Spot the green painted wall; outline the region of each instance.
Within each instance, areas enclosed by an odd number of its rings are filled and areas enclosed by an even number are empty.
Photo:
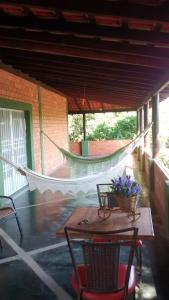
[[[44,147],[43,134],[42,130],[43,132],[43,121],[42,106],[42,102],[41,87],[39,86],[37,86],[38,90],[38,99],[39,115],[39,125],[40,129],[39,127],[40,133],[39,131],[40,136],[40,140],[41,156],[41,164],[42,174],[44,174]]]
[[[87,141],[83,141],[81,142],[82,148],[82,156],[88,156],[89,154],[89,142]]]

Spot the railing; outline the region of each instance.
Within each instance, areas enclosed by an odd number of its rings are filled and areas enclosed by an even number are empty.
[[[88,141],[88,151],[86,151],[90,156],[105,155],[110,154],[114,152],[120,148],[124,146],[130,142],[130,140],[107,140],[103,141]],[[83,151],[82,152],[83,143],[79,142],[70,142],[70,151],[75,154],[78,155],[82,155]]]
[[[145,168],[144,169],[146,182],[148,183],[150,188],[151,202],[156,214],[156,217],[159,218],[159,227],[161,224],[161,229],[166,237],[169,237],[169,175],[158,159],[154,160],[146,153],[144,155],[145,162],[144,164]]]

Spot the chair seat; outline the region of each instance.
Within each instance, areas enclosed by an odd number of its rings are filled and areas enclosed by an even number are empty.
[[[94,241],[92,242],[107,242],[109,239],[104,238],[106,239],[102,238],[96,238],[92,240]],[[136,247],[142,247],[142,240],[138,240],[140,239],[136,240]],[[129,242],[125,244],[125,246],[129,246],[132,244]]]
[[[10,216],[8,215],[14,214],[18,227],[20,234],[20,242],[21,242],[23,238],[23,234],[22,230],[17,214],[14,202],[12,197],[3,195],[0,195],[0,199],[4,199],[8,200],[11,204],[10,206],[5,206],[4,204],[4,206],[0,208],[0,220],[4,218]]]
[[[85,291],[84,290],[82,298],[86,300],[105,300],[103,299],[110,300],[120,300],[124,298],[124,290],[121,291],[109,293],[97,293]],[[130,295],[134,292],[136,284],[136,281],[135,268],[133,265],[131,268],[129,283],[128,290],[128,294]],[[124,286],[125,284],[125,279],[127,268],[127,266],[122,264],[119,267],[119,273],[118,284],[118,288],[120,288]],[[79,273],[81,282],[84,287],[86,284],[85,272],[85,268],[84,265],[79,265],[78,268]],[[72,284],[73,289],[78,293],[78,286],[75,274],[73,273],[71,282]]]
[[[0,209],[0,218],[2,218],[14,212],[13,208],[9,207],[3,207],[1,208]]]

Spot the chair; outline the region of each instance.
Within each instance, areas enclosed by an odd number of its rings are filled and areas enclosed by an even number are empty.
[[[109,184],[105,183],[107,184],[97,184],[97,191],[99,202],[100,208],[105,207],[109,207],[107,208],[113,209],[118,206],[118,204],[114,194],[111,188],[112,186],[113,185]],[[138,269],[138,273],[140,278],[140,283],[142,280],[142,240],[140,240],[138,239],[136,243],[136,249],[135,254],[137,262]]]
[[[22,239],[23,238],[23,234],[20,222],[19,223],[19,218],[18,218],[15,205],[12,197],[8,196],[1,196],[0,194],[0,199],[6,199],[10,200],[11,204],[10,206],[3,205],[5,206],[1,207],[0,208],[0,219],[4,218],[5,217],[6,217],[12,213],[15,215],[16,220],[20,234],[20,238]]]
[[[108,300],[135,299],[135,293],[136,279],[135,268],[133,264],[133,258],[135,250],[138,229],[133,227],[128,229],[106,232],[90,231],[81,229],[77,229],[69,227],[65,227],[65,232],[74,270],[71,281],[73,288],[78,295],[78,299],[93,300]],[[131,233],[129,240],[130,240],[130,244],[129,251],[126,251],[126,258],[127,264],[121,261],[123,255],[120,255],[121,247],[125,245],[129,241],[116,241],[114,236],[115,234],[117,240],[117,234],[127,233]],[[111,242],[94,242],[93,237],[99,237],[100,234],[105,235],[107,240],[113,239]],[[85,240],[77,239],[78,234],[85,236]],[[76,238],[74,238],[75,234]]]

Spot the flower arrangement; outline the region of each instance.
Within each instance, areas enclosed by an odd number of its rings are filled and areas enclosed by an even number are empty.
[[[138,195],[141,191],[141,185],[139,184],[133,179],[128,175],[124,175],[126,176],[119,177],[115,179],[112,179],[112,189],[115,194],[122,195],[128,197],[132,197]]]

